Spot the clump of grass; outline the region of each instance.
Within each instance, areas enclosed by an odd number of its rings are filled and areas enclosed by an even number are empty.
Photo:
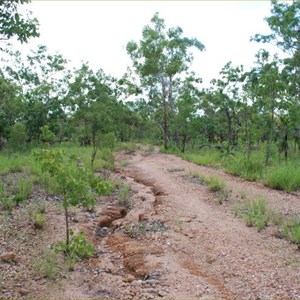
[[[201,175],[200,178],[207,186],[209,191],[214,192],[219,192],[224,190],[225,184],[223,180],[219,177],[214,175],[206,177],[206,176]]]
[[[298,217],[294,217],[287,221],[283,226],[283,234],[286,239],[292,243],[296,244],[298,246],[298,250],[300,250],[300,220],[299,215]]]
[[[0,182],[0,205],[1,209],[10,213],[13,209],[15,206],[15,202],[13,198],[8,196],[5,192],[3,183]]]
[[[33,224],[34,228],[38,229],[42,229],[45,226],[46,222],[46,207],[44,202],[38,201],[34,203],[33,203],[28,206],[28,211],[31,223]]]
[[[127,167],[130,163],[126,160],[121,160],[120,165],[123,167]]]
[[[220,191],[217,196],[217,201],[218,199],[219,204],[223,204],[223,202],[227,200],[229,196],[228,192],[227,192],[223,190],[224,191]]]
[[[130,192],[130,188],[126,185],[122,185],[124,186],[121,186],[118,197],[118,204],[126,207],[130,207],[131,205]]]
[[[254,200],[248,203],[245,207],[242,208],[235,212],[245,220],[247,226],[251,227],[256,226],[256,227],[258,231],[259,232],[267,226],[270,216],[271,213],[267,208],[265,199],[261,198],[257,199],[259,200]]]
[[[266,174],[265,177],[265,184],[273,188],[286,191],[289,192],[300,189],[300,168],[298,164],[297,164],[287,163],[289,164],[284,164],[275,166],[270,168]]]
[[[150,144],[146,150],[146,152],[150,153],[154,152],[155,149],[153,145]]]
[[[54,280],[59,274],[60,270],[58,258],[58,255],[49,249],[46,249],[41,257],[35,260],[33,264],[34,269],[37,274],[42,276],[51,280]]]
[[[15,201],[17,205],[21,202],[28,199],[32,192],[33,184],[33,182],[30,177],[26,176],[28,177],[22,176],[18,179],[16,189],[17,192],[14,197],[14,201]]]

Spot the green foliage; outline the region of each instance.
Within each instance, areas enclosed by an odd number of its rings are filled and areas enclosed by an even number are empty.
[[[46,173],[53,177],[57,183],[62,197],[63,205],[65,211],[66,231],[66,245],[70,245],[68,218],[69,218],[68,211],[68,207],[80,204],[84,207],[90,210],[93,209],[96,202],[96,193],[101,194],[106,194],[111,192],[113,188],[112,184],[107,183],[100,178],[94,176],[94,174],[83,166],[78,164],[78,158],[74,155],[67,155],[62,149],[43,149],[38,151],[35,151],[34,156],[41,166],[42,172]]]
[[[256,226],[258,231],[259,232],[267,226],[270,216],[270,212],[267,208],[265,199],[261,198],[260,199],[251,201],[244,207],[238,210],[237,213],[239,215],[245,220],[247,226],[252,227],[252,226]]]
[[[262,161],[258,158],[254,158],[248,159],[245,155],[241,154],[237,154],[233,157],[227,158],[224,160],[224,164],[225,170],[229,173],[234,175],[239,176],[248,180],[254,181],[258,180],[262,178],[265,167],[263,161]]]
[[[205,166],[216,167],[220,166],[221,159],[221,155],[219,151],[217,150],[209,149],[211,150],[204,150],[197,152],[186,152],[186,153],[179,155],[184,159],[193,162],[197,164]]]
[[[34,227],[34,228],[41,229],[45,226],[46,222],[46,216],[45,211],[46,213],[46,207],[44,202],[38,201],[37,202],[31,203],[28,208],[28,211],[30,219],[31,222]]]
[[[87,241],[86,236],[83,232],[78,233],[80,234],[75,234],[74,230],[70,230],[70,242],[69,246],[66,242],[62,241],[59,241],[57,246],[53,249],[57,255],[59,252],[63,252],[66,256],[73,260],[84,259],[90,258],[92,256],[96,253],[95,249],[94,249],[92,244]]]
[[[30,0],[11,0],[9,1],[1,1],[0,7],[1,11],[0,25],[0,39],[3,40],[12,39],[10,38],[15,37],[21,42],[27,42],[30,37],[39,37],[38,28],[38,23],[37,19],[28,18],[28,14],[23,9],[23,13],[20,12],[20,4],[28,3]]]
[[[129,207],[131,206],[130,191],[130,190],[129,186],[125,185],[124,185],[120,188],[118,198],[118,203],[121,205],[125,205],[123,206]]]
[[[300,249],[300,218],[298,217],[294,217],[286,222],[283,227],[283,233],[286,238],[286,239],[295,244],[298,245],[299,251]]]
[[[265,176],[264,180],[265,184],[273,188],[286,191],[289,192],[300,189],[300,167],[298,163],[285,163],[287,164],[282,164],[275,166],[269,168]]]
[[[101,149],[101,150],[98,155],[99,159],[98,164],[97,161],[94,165],[94,169],[105,168],[109,170],[114,170],[115,168],[115,158],[113,152],[107,149]]]
[[[45,144],[53,144],[55,142],[56,138],[55,134],[50,130],[48,125],[44,125],[44,126],[40,128],[41,133],[40,137],[40,141]]]
[[[15,202],[13,198],[8,196],[5,191],[3,183],[0,182],[0,205],[2,210],[6,211],[11,212],[14,207],[15,207]]]
[[[22,199],[21,201],[28,199],[32,192],[33,184],[32,179],[28,175],[26,176],[20,176],[17,182],[17,192],[16,196],[17,196]]]
[[[10,135],[8,145],[8,147],[14,150],[23,150],[26,144],[27,139],[28,137],[26,127],[24,123],[16,122],[10,129]]]
[[[108,149],[112,151],[115,149],[116,143],[116,137],[114,133],[115,132],[112,132],[108,133],[104,135],[103,134],[102,141],[102,148],[104,148]]]
[[[60,264],[58,259],[58,255],[54,252],[48,249],[46,249],[42,255],[42,257],[38,257],[34,259],[33,265],[35,272],[39,275],[47,278],[51,280],[54,280],[59,274],[61,267],[60,269]]]
[[[225,184],[223,180],[220,177],[216,176],[213,175],[208,177],[201,175],[200,176],[201,180],[207,185],[209,191],[213,192],[217,192],[222,191],[224,190]]]

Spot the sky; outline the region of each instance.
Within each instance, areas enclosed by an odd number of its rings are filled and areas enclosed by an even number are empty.
[[[33,47],[37,44],[46,45],[51,52],[58,52],[71,61],[74,66],[79,67],[82,61],[87,61],[94,70],[101,68],[108,74],[118,77],[122,76],[131,62],[126,50],[126,45],[130,40],[139,41],[142,36],[142,30],[144,26],[149,24],[152,17],[157,11],[164,20],[167,27],[180,26],[183,30],[184,36],[197,39],[204,44],[206,48],[205,52],[194,51],[195,58],[191,69],[207,83],[213,78],[217,77],[220,70],[228,61],[232,61],[234,65],[244,64],[246,68],[252,66],[255,59],[255,53],[266,45],[250,41],[250,37],[257,33],[264,34],[271,33],[264,18],[270,15],[271,1],[148,1],[32,1],[27,7],[40,22],[40,38],[30,40],[28,47]]]

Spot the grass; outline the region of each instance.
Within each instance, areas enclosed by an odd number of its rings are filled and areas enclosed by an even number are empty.
[[[214,149],[210,149],[208,152],[208,150],[204,150],[197,152],[187,152],[183,154],[180,154],[181,157],[186,160],[200,165],[212,167],[220,167],[221,165],[221,156],[220,152]]]
[[[54,280],[59,275],[61,268],[60,269],[60,264],[58,260],[58,255],[49,249],[45,249],[43,254],[41,258],[37,258],[33,263],[33,267],[35,272],[36,273],[51,280]]]
[[[238,176],[251,181],[259,181],[272,188],[282,190],[288,192],[300,190],[300,167],[299,160],[292,152],[290,155],[290,160],[288,163],[284,162],[278,163],[278,156],[275,145],[273,145],[273,155],[270,159],[271,166],[265,167],[265,150],[263,146],[260,150],[252,151],[250,159],[248,159],[245,153],[236,151],[233,155],[228,156],[224,156],[220,150],[216,149],[211,149],[205,148],[197,151],[193,150],[189,150],[184,153],[180,153],[178,149],[170,149],[166,151],[161,149],[162,152],[174,154],[181,157],[186,160],[197,164],[214,168],[222,168],[227,172],[236,176]]]
[[[4,185],[1,181],[0,183],[0,208],[4,211],[8,212],[9,214],[12,211],[15,206],[15,202],[13,198],[8,196],[5,191],[4,186]]]
[[[300,250],[300,220],[299,215],[298,217],[294,217],[285,222],[283,226],[283,234],[286,239],[292,243],[296,244],[297,245],[299,250]]]
[[[207,185],[209,191],[214,192],[219,192],[224,190],[225,184],[223,180],[219,177],[214,175],[210,176],[207,177],[207,176],[200,175],[200,179]]]
[[[129,186],[125,185],[122,185],[119,191],[118,200],[118,204],[126,207],[130,207],[131,205],[130,193],[130,189]]]
[[[289,192],[300,189],[300,167],[299,163],[294,163],[288,162],[290,163],[285,163],[271,167],[268,170],[265,177],[264,182],[267,186],[277,189],[282,190]]]
[[[238,176],[251,181],[255,181],[259,180],[263,177],[264,169],[264,163],[262,158],[260,157],[253,157],[252,159],[248,160],[246,156],[244,154],[240,153],[233,156],[235,157],[225,158],[224,161],[223,166],[228,173]]]
[[[252,227],[256,227],[258,231],[259,232],[267,226],[271,215],[271,211],[269,211],[266,205],[266,202],[264,198],[259,198],[259,199],[251,201],[244,206],[235,209],[235,214],[240,217],[245,221],[247,226]]]

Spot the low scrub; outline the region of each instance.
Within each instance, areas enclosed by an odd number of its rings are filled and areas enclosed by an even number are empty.
[[[294,217],[287,221],[285,223],[283,226],[283,234],[286,239],[292,243],[296,244],[297,245],[299,250],[300,250],[300,217],[298,216],[299,217]]]
[[[251,227],[256,226],[256,227],[258,231],[259,232],[267,226],[271,213],[267,208],[265,199],[261,198],[260,199],[249,202],[246,206],[236,209],[236,215],[240,217],[245,221],[247,226]]]
[[[298,164],[286,163],[288,164],[277,165],[279,166],[271,167],[267,172],[264,181],[267,186],[277,189],[282,190],[289,192],[300,189],[300,168],[299,164]]]
[[[214,192],[219,192],[224,190],[225,184],[223,180],[219,177],[214,175],[206,177],[206,176],[201,175],[200,178],[207,186],[209,191]]]
[[[190,152],[186,152],[186,153],[180,155],[182,158],[188,161],[195,163],[199,165],[214,167],[220,167],[221,155],[219,151],[215,150],[210,150],[212,151],[203,151],[199,153]]]
[[[231,174],[242,177],[243,178],[252,181],[256,181],[260,179],[263,175],[264,169],[264,162],[257,159],[252,159],[248,160],[244,155],[238,155],[234,157],[226,158],[224,161],[224,166],[226,171]]]

